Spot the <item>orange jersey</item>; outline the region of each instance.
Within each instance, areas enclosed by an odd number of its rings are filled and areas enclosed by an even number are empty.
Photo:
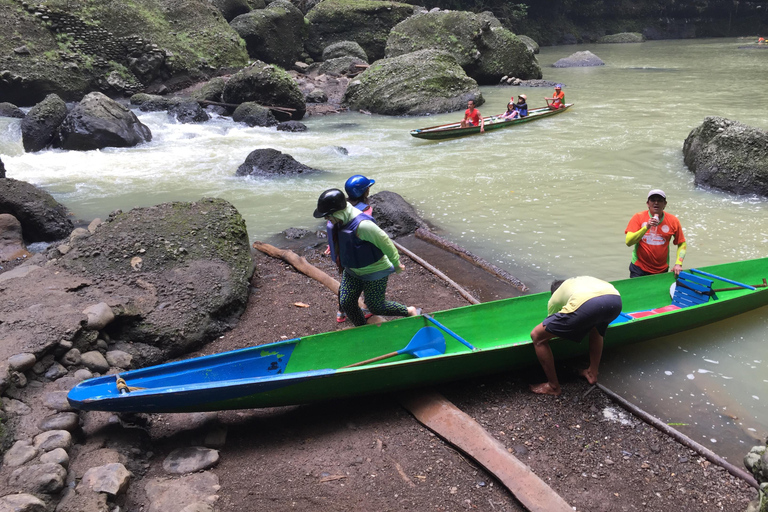
[[[465,112],[465,119],[467,119],[475,126],[479,126],[480,124],[480,114],[478,110],[473,108],[471,112],[470,109],[466,109]]]
[[[649,228],[638,243],[634,245],[632,260],[634,264],[646,272],[654,274],[666,272],[669,267],[669,248],[670,242],[674,237],[674,244],[678,246],[685,242],[685,237],[679,220],[673,215],[665,212],[661,218],[660,224],[655,229]],[[649,210],[637,213],[631,218],[624,233],[637,232],[642,228],[642,224],[648,222],[650,215]]]

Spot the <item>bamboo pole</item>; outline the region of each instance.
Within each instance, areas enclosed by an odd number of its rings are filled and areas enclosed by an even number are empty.
[[[221,106],[231,108],[237,108],[242,104],[236,104],[220,102],[208,100],[195,100],[199,103],[206,105],[210,105]],[[297,110],[292,108],[286,107],[278,107],[274,106],[262,105],[266,108],[273,110],[289,113],[295,112]]]
[[[598,382],[596,386],[600,389],[614,401],[627,410],[644,421],[666,434],[685,446],[693,450],[713,463],[722,467],[732,475],[741,479],[754,488],[759,489],[759,485],[755,478],[744,470],[730,463],[707,448],[638,407],[620,396]]]
[[[492,274],[510,284],[521,292],[527,292],[531,290],[521,281],[504,270],[477,256],[457,245],[423,228],[418,228],[415,233],[416,237],[462,258],[476,266]]]

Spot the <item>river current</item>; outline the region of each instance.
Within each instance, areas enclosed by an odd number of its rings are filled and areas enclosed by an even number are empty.
[[[768,130],[766,74],[768,51],[739,50],[742,39],[711,39],[630,44],[545,47],[538,57],[546,79],[562,82],[571,110],[553,118],[468,138],[434,142],[411,138],[408,130],[460,120],[461,112],[424,117],[391,117],[354,113],[306,118],[307,133],[283,133],[271,128],[249,128],[222,117],[197,126],[171,123],[165,113],[139,113],[140,120],[151,128],[154,140],[137,148],[81,152],[45,151],[33,154],[23,153],[18,120],[0,118],[0,152],[9,177],[41,185],[81,219],[104,218],[113,210],[209,196],[222,197],[233,203],[245,218],[251,239],[264,239],[288,227],[319,228],[311,214],[322,189],[342,186],[348,176],[359,172],[377,180],[371,192],[390,190],[399,193],[442,230],[441,234],[516,275],[535,291],[545,291],[553,278],[587,274],[609,280],[627,277],[631,250],[624,245],[624,230],[631,215],[645,209],[646,193],[653,187],[667,191],[668,211],[680,217],[689,245],[685,268],[768,256],[768,200],[697,188],[683,162],[682,145],[689,132],[712,114]],[[737,464],[749,448],[768,433],[768,307],[714,325],[605,354],[600,381]],[[253,149],[269,147],[288,153],[301,162],[326,172],[292,178],[237,178],[233,173]],[[531,109],[542,105],[551,88],[481,87],[486,102],[478,108],[485,115],[502,112],[511,95],[526,93]],[[604,67],[555,69],[550,64],[579,50],[590,50],[606,62]]]

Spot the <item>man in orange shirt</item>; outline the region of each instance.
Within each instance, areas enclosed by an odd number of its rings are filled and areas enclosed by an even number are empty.
[[[682,269],[683,260],[686,254],[686,242],[682,227],[676,216],[663,212],[667,204],[666,195],[662,190],[654,189],[648,193],[647,202],[648,210],[636,213],[630,220],[625,231],[626,236],[625,241],[627,246],[634,246],[632,258],[629,268],[631,278],[663,273],[669,271],[669,248],[670,242],[674,237],[674,242],[678,247],[673,271],[677,277]]]
[[[479,111],[475,108],[475,104],[473,100],[468,100],[468,107],[465,112],[465,116],[461,123],[461,127],[464,128],[478,126],[480,126],[480,132],[484,134],[484,121],[482,116]]]
[[[552,97],[550,98],[545,97],[549,108],[554,110],[556,109],[563,108],[565,104],[564,95],[561,84],[556,84],[554,93]]]

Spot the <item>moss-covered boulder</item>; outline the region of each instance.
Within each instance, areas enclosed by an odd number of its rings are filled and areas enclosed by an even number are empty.
[[[28,113],[21,122],[22,143],[26,152],[37,152],[47,147],[53,142],[58,128],[67,116],[67,108],[65,102],[55,94],[50,94],[44,98],[41,102],[32,107]]]
[[[451,53],[435,50],[423,50],[395,57],[376,61],[354,81],[350,84],[346,92],[345,101],[351,109],[364,109],[374,113],[389,115],[419,115],[455,111],[465,108],[468,100],[473,98],[478,105],[482,104],[483,99],[476,81],[467,75]]]
[[[190,97],[199,100],[222,102],[222,94],[227,81],[225,78],[219,77],[215,77],[202,85],[201,87],[190,94]]]
[[[328,46],[323,49],[322,60],[325,61],[336,58],[347,57],[354,57],[363,61],[368,62],[368,57],[364,50],[357,42],[351,41],[339,41]]]
[[[634,32],[625,32],[603,36],[598,42],[601,43],[636,43],[645,41],[645,38],[642,33]]]
[[[306,105],[304,97],[295,80],[280,67],[257,61],[250,66],[241,70],[230,78],[225,86],[222,96],[225,103],[239,104],[246,102],[254,102],[267,106],[287,107],[295,110],[290,115],[291,119],[301,120],[306,112]]]
[[[107,293],[104,298],[118,318],[108,326],[109,333],[114,339],[129,340],[159,347],[166,356],[179,354],[221,335],[234,325],[247,303],[249,282],[253,268],[245,222],[235,208],[225,200],[205,198],[193,203],[176,202],[114,213],[89,236],[72,240],[70,251],[59,259],[59,264],[72,273],[111,283],[112,288],[120,293]]]
[[[250,12],[252,8],[246,0],[210,0],[212,5],[221,13],[228,22],[232,21],[237,16]]]
[[[511,75],[525,79],[542,78],[541,69],[532,51],[514,34],[502,26],[492,13],[487,12],[479,14],[459,11],[438,11],[418,14],[405,20],[393,28],[387,40],[386,56],[393,57],[425,49],[437,49],[451,53],[469,76],[481,84],[497,84],[503,75]]]
[[[310,22],[309,37],[305,45],[307,51],[314,60],[321,59],[323,49],[331,44],[342,41],[355,41],[363,48],[368,58],[373,61],[384,57],[387,38],[391,29],[396,25],[414,13],[414,7],[404,3],[373,0],[323,0],[307,13],[307,17]]]
[[[0,183],[0,213],[13,215],[21,223],[24,240],[28,243],[44,241],[55,241],[67,237],[73,229],[73,225],[66,208],[55,200],[49,193],[29,183],[8,178],[1,178]]]
[[[250,57],[285,68],[289,67],[298,60],[304,49],[304,44],[307,34],[307,24],[303,13],[288,0],[275,0],[264,9],[257,10],[238,16],[229,23],[245,42]]]
[[[690,132],[684,143],[683,150],[685,163],[695,176],[695,185],[709,187],[737,194],[756,194],[768,198],[768,132],[720,117],[707,117],[701,125]]]
[[[268,127],[277,125],[278,122],[270,110],[254,102],[246,102],[239,105],[232,114],[233,121],[243,123],[251,127],[255,126]]]
[[[540,50],[539,44],[532,38],[525,35],[519,35],[518,33],[517,37],[535,54],[539,54]]]

